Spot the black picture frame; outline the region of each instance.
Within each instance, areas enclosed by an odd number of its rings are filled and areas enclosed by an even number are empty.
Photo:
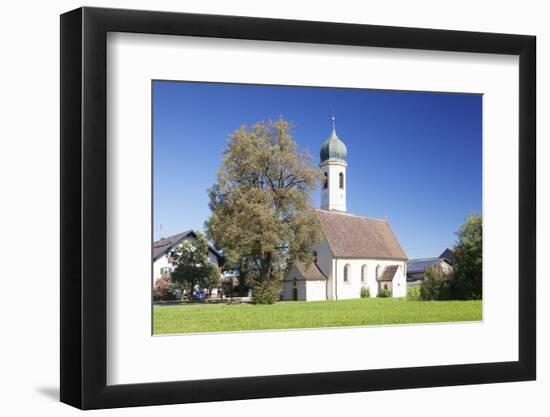
[[[536,39],[532,36],[304,21],[163,12],[94,8],[84,7],[61,15],[61,309],[61,401],[82,409],[106,408],[352,392],[534,380],[536,376]],[[519,62],[519,361],[507,362],[265,376],[107,386],[107,313],[106,309],[107,179],[106,42],[108,32],[121,32],[346,45],[518,55]]]

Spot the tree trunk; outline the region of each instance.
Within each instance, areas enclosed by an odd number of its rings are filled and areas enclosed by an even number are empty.
[[[263,263],[262,273],[260,278],[261,282],[266,282],[270,280],[271,276],[273,257],[272,252],[268,252]]]
[[[246,285],[247,279],[247,272],[244,271],[244,269],[239,270],[238,281],[239,295],[241,295],[244,293],[244,289]],[[231,284],[231,288],[233,291],[233,284]]]

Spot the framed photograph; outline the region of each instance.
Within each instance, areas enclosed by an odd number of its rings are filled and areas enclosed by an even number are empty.
[[[227,16],[93,8],[82,8],[61,15],[61,401],[82,409],[106,408],[533,380],[536,376],[536,252],[535,37],[531,36]]]

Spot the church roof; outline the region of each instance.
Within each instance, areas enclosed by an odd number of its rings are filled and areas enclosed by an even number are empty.
[[[310,265],[306,267],[306,263],[301,262],[294,265],[298,270],[302,276],[305,280],[312,281],[327,280],[327,278],[318,267],[315,263],[311,263]],[[288,274],[287,277],[288,279]]]
[[[407,259],[407,256],[400,245],[387,220],[363,217],[341,212],[315,209],[323,229],[325,237],[334,256],[344,258],[367,258],[390,259]]]

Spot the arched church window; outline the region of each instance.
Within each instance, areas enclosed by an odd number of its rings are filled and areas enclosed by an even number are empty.
[[[376,279],[379,279],[381,274],[381,266],[379,265],[377,265],[376,270]]]
[[[326,172],[324,172],[323,183],[323,188],[326,189],[327,189],[328,185],[328,173]]]
[[[339,174],[339,187],[340,189],[344,189],[344,174],[345,173],[341,172]]]
[[[350,265],[348,264],[346,264],[344,268],[344,282],[349,282],[350,276]]]
[[[363,265],[361,271],[361,282],[366,282],[367,278],[367,265]]]

